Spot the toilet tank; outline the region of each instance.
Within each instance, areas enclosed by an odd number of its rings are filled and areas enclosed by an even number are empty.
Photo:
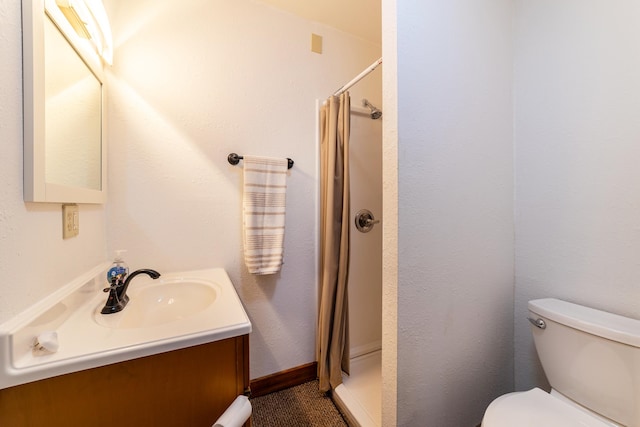
[[[531,300],[528,305],[530,318],[534,320],[542,319],[547,327],[543,329],[533,324],[531,328],[539,357],[550,384],[555,391],[588,409],[625,426],[632,427],[640,427],[640,321],[555,299]]]

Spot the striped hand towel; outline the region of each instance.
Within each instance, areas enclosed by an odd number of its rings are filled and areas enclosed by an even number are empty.
[[[278,273],[283,262],[285,218],[287,159],[250,156],[244,155],[244,183],[243,206],[244,241],[244,254],[246,266],[251,274],[262,275]]]

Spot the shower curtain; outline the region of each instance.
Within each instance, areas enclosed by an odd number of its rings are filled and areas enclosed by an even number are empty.
[[[320,280],[321,284],[317,343],[318,376],[321,391],[326,392],[342,383],[342,371],[349,372],[349,346],[347,289],[349,252],[349,146],[350,124],[350,98],[348,92],[344,92],[339,97],[331,96],[321,110],[321,253]]]

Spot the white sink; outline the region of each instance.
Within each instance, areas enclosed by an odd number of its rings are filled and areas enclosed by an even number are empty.
[[[252,326],[233,285],[225,271],[219,268],[172,273],[161,272],[161,277],[155,280],[142,275],[132,280],[127,292],[131,300],[121,312],[105,315],[100,313],[108,295],[101,290],[106,286],[106,272],[112,263],[105,262],[84,274],[17,316],[0,325],[0,389],[72,372],[248,334]],[[45,354],[32,350],[34,338],[48,331],[57,332],[59,347],[54,353]]]
[[[215,302],[220,289],[214,282],[194,279],[173,278],[165,279],[161,278],[139,286],[135,279],[131,282],[127,292],[130,300],[125,309],[120,312],[112,314],[102,314],[101,310],[104,304],[99,304],[94,314],[94,320],[101,326],[112,328],[135,328],[152,327],[181,320],[197,314],[208,308]]]

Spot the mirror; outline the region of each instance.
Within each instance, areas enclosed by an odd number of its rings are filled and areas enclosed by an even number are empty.
[[[66,40],[60,31],[47,16],[44,21],[45,33],[45,181],[54,184],[98,190],[102,189],[101,174],[101,149],[102,145],[101,126],[102,84]]]
[[[106,199],[106,145],[104,135],[103,104],[104,92],[102,63],[97,55],[82,45],[73,32],[51,19],[45,10],[43,0],[23,0],[24,140],[24,200],[30,202],[79,203],[104,203]]]

